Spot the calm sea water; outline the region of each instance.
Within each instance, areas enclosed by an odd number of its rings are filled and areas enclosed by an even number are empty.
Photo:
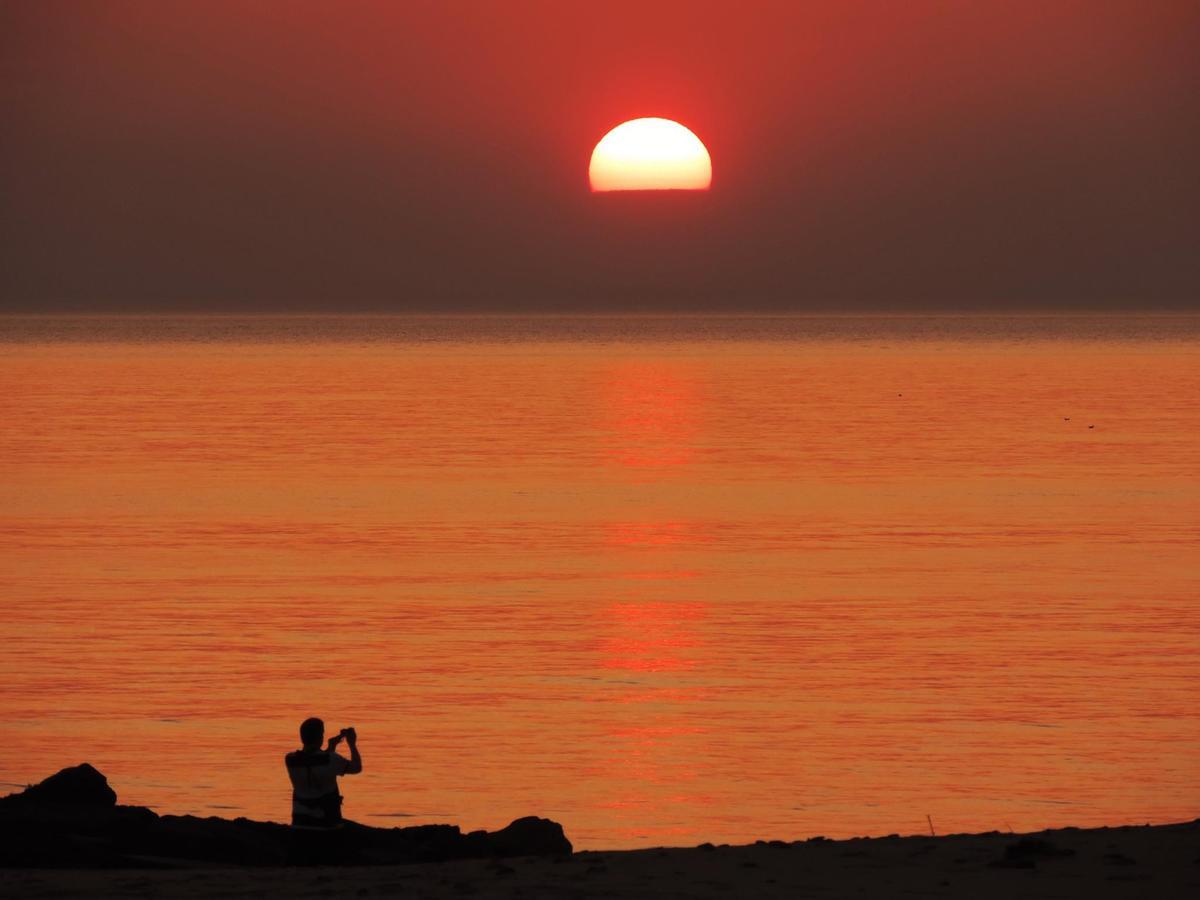
[[[347,815],[375,825],[446,821],[491,829],[527,813],[559,819],[578,846],[595,848],[924,831],[928,814],[938,832],[1177,820],[1200,815],[1200,320],[1193,318],[546,318],[0,319],[0,584],[5,602],[0,779],[18,785],[87,759],[108,774],[123,800],[167,811],[287,819],[290,793],[281,760],[306,715],[359,728],[366,772],[346,782]]]

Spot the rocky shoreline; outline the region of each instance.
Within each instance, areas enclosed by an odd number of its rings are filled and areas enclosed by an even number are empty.
[[[329,897],[490,898],[567,897],[576,900],[607,898],[778,898],[815,897],[892,898],[904,896],[982,900],[1020,898],[1179,898],[1200,896],[1200,820],[1168,825],[1056,830],[1027,835],[1001,833],[790,841],[764,840],[745,846],[703,844],[693,848],[573,852],[560,824],[534,817],[520,819],[501,831],[463,833],[451,824],[388,829],[353,826],[347,831],[358,855],[353,866],[288,866],[288,827],[271,823],[185,816],[160,816],[144,808],[119,806],[103,775],[87,765],[68,769],[23,792],[0,799],[0,895],[35,898],[92,897]]]
[[[214,817],[160,815],[145,807],[121,806],[103,774],[87,763],[61,771],[24,791],[0,798],[0,866],[7,868],[179,868],[197,865],[280,866],[297,863],[296,833],[286,825],[239,818],[230,820]],[[377,828],[349,823],[336,835],[341,862],[357,865],[393,865],[463,859],[571,855],[572,846],[558,823],[533,816],[519,819],[499,831],[463,833],[457,826],[436,824],[402,828]],[[300,834],[301,839],[312,838],[312,832]]]

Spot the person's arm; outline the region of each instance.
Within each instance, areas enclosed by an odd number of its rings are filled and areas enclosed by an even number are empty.
[[[360,754],[357,745],[356,735],[352,730],[347,737],[347,741],[351,756],[347,774],[359,774],[362,770],[362,763]]]

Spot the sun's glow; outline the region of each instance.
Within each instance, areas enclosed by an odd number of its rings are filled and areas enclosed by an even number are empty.
[[[589,178],[592,192],[638,190],[708,190],[711,184],[712,176],[711,159],[705,146],[693,132],[679,123],[664,118],[640,118],[625,122],[608,132],[596,146],[592,154],[589,169]]]

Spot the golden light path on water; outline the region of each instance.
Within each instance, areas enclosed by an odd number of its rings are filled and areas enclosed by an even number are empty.
[[[970,322],[914,336],[888,321],[845,324],[771,341],[734,329],[628,338],[585,320],[547,334],[482,320],[412,323],[237,326],[129,322],[83,340],[66,326],[7,322],[0,362],[3,478],[0,488],[0,583],[7,604],[0,779],[19,785],[86,759],[107,773],[123,800],[168,811],[286,819],[289,793],[281,761],[305,715],[359,727],[367,772],[346,784],[347,815],[375,825],[452,821],[474,830],[532,813],[560,820],[578,847],[611,847],[921,831],[929,814],[940,832],[1185,819],[1197,812],[1200,488],[1200,358],[1194,325],[1160,334],[1038,338],[1036,330],[972,332]]]

